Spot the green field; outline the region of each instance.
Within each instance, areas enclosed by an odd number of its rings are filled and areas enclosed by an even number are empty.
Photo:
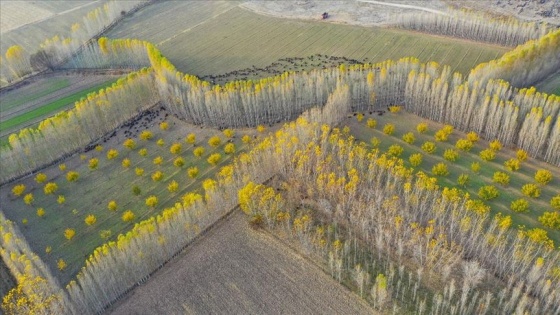
[[[481,140],[468,152],[458,150],[460,155],[457,161],[453,162],[443,159],[444,150],[455,148],[455,142],[461,138],[465,138],[465,134],[455,130],[446,142],[435,142],[434,133],[444,126],[408,113],[388,114],[379,117],[375,112],[373,116],[367,115],[360,124],[355,118],[349,123],[352,133],[357,139],[370,144],[373,137],[377,138],[381,141],[379,147],[384,153],[392,145],[397,144],[404,148],[404,152],[400,157],[410,166],[408,159],[411,154],[418,153],[423,154],[423,162],[416,168],[433,177],[432,168],[435,164],[442,162],[448,165],[449,175],[444,177],[438,177],[439,185],[447,187],[456,187],[464,190],[469,193],[472,198],[478,199],[478,191],[481,186],[488,185],[495,185],[500,192],[500,197],[484,202],[491,206],[491,215],[500,213],[512,216],[513,226],[524,225],[528,228],[542,228],[548,231],[549,237],[554,240],[557,247],[560,242],[560,231],[544,227],[537,219],[546,211],[553,211],[549,203],[551,198],[559,193],[560,181],[560,169],[535,159],[529,158],[521,164],[521,168],[515,172],[508,171],[503,164],[507,159],[515,158],[515,150],[504,148],[496,154],[496,159],[490,162],[482,160],[479,155],[481,150],[488,148],[488,141]],[[535,182],[533,176],[537,169],[546,169],[552,172],[554,179],[541,189],[541,197],[534,199],[524,196],[520,190],[523,185]],[[518,213],[510,210],[510,201],[525,197],[530,202],[529,211],[525,213]],[[510,184],[506,187],[492,182],[492,177],[495,171],[506,172],[510,177]],[[426,141],[434,142],[438,149],[432,154],[424,152],[420,147]],[[460,174],[467,174],[470,178],[469,184],[464,188],[457,185],[457,180]],[[412,146],[401,139],[406,132],[413,132],[417,139]],[[416,130],[416,125],[422,122],[429,124],[429,132],[420,135]],[[383,133],[383,126],[388,123],[395,125],[395,132],[390,136]],[[378,126],[374,129],[367,127],[366,122],[368,118],[376,119]],[[481,167],[479,174],[475,174],[471,169],[472,162],[478,162]]]
[[[45,195],[43,188],[45,184],[35,183],[34,176],[0,188],[0,197],[2,210],[9,219],[17,223],[34,250],[52,269],[57,277],[64,283],[68,282],[83,265],[86,258],[99,246],[132,228],[134,224],[157,214],[179,201],[181,196],[187,192],[199,190],[201,180],[213,176],[218,169],[231,161],[232,155],[224,155],[224,146],[227,138],[218,131],[185,126],[177,120],[172,118],[168,120],[171,126],[169,130],[163,131],[158,128],[158,123],[151,123],[154,136],[152,140],[146,141],[136,138],[137,147],[132,151],[122,146],[125,137],[121,132],[104,146],[102,151],[92,150],[80,156],[75,156],[64,161],[66,168],[63,172],[57,164],[41,172],[47,175],[47,182],[55,182],[59,187],[54,195]],[[15,198],[10,192],[13,187],[21,182],[27,186],[24,194],[32,193],[35,201],[30,205],[25,204],[22,197]],[[204,146],[206,151],[201,158],[193,156],[193,145],[184,141],[185,136],[192,131],[197,137],[196,146]],[[206,159],[213,153],[221,153],[223,160],[215,167],[210,165]],[[222,144],[216,148],[211,148],[207,143],[208,138],[218,134],[222,140]],[[145,199],[153,194],[160,200],[154,211],[145,204]],[[133,211],[136,217],[133,221],[126,223],[121,220],[122,214],[129,209]],[[77,171],[81,177],[75,182],[68,182],[65,174],[70,171]],[[76,230],[76,235],[70,242],[65,239],[64,232],[68,227]],[[187,169],[194,166],[200,170],[197,179],[189,178]],[[170,153],[170,146],[174,143],[181,143],[182,151],[177,155]],[[84,218],[91,214],[95,215],[98,221],[92,226],[85,225]],[[64,272],[57,271],[57,261],[62,258],[69,265]],[[90,170],[88,161],[92,158],[99,158],[99,167],[95,170]],[[151,174],[159,170],[165,175],[160,182],[152,181]],[[179,189],[173,193],[168,192],[168,184],[174,180],[179,184]],[[113,148],[119,151],[117,158],[108,161],[107,152]],[[243,149],[240,135],[236,135],[234,142],[238,152]],[[183,157],[185,165],[181,167],[174,166],[173,161],[179,156]],[[112,236],[106,240],[99,235],[101,230],[110,230]],[[118,207],[116,211],[110,211],[107,204],[112,200],[116,201]],[[142,190],[139,196],[134,195],[131,188],[136,185]],[[121,163],[126,157],[132,162],[127,170]],[[157,166],[152,161],[160,155],[164,162]],[[42,218],[36,214],[38,208],[43,208],[46,213]],[[136,176],[135,168],[144,168],[143,176]],[[144,147],[149,153],[145,156],[141,156],[138,151]],[[62,205],[58,203],[58,195],[63,195],[66,200]],[[162,147],[155,143],[159,139],[163,139],[165,143]],[[45,253],[46,246],[51,246],[52,250],[49,255]],[[27,218],[27,224],[22,223]]]
[[[0,132],[11,129],[20,129],[28,126],[29,122],[34,120],[43,119],[54,114],[56,112],[68,107],[88,94],[94,92],[112,85],[117,80],[111,80],[111,81],[89,88],[73,94],[69,95],[30,111],[2,122],[0,129]],[[35,95],[31,95],[27,97],[31,97],[39,97]]]
[[[70,80],[66,78],[56,78],[47,82],[46,82],[38,87],[31,93],[11,93],[10,95],[2,96],[2,102],[0,102],[0,112],[4,112],[18,107],[26,103],[31,102],[55,92],[66,87],[70,86]]]
[[[340,56],[365,62],[378,62],[390,59],[413,56],[424,62],[433,61],[451,65],[453,70],[466,73],[477,64],[499,57],[506,52],[506,48],[491,45],[398,30],[370,27],[353,26],[313,21],[289,20],[260,15],[230,4],[217,1],[200,3],[162,2],[151,5],[126,20],[106,35],[111,38],[138,38],[155,43],[179,70],[200,76],[220,74],[252,67],[265,67],[282,58],[291,57],[305,57],[317,54],[332,56]],[[178,13],[182,14],[180,21],[176,17]],[[163,20],[172,22],[166,23],[159,23]]]
[[[536,87],[539,92],[544,92],[546,93],[560,95],[560,72],[557,72],[542,82],[538,83]]]

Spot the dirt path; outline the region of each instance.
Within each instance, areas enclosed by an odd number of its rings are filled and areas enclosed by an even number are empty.
[[[407,9],[411,9],[420,10],[437,14],[444,15],[448,15],[446,12],[434,9],[423,7],[411,5],[402,4],[386,2],[370,0],[356,0],[359,2],[376,4],[381,5],[389,6]]]
[[[303,314],[370,314],[375,313],[365,302],[332,279],[320,269],[268,235],[248,228],[245,219],[241,213],[236,213],[202,238],[182,255],[154,275],[146,284],[139,287],[109,310],[109,314]]]
[[[421,5],[408,5],[414,1],[405,2],[402,4],[395,1],[391,2],[368,0],[346,1],[327,1],[311,0],[289,1],[258,1],[254,0],[243,3],[241,7],[252,11],[261,14],[284,18],[311,20],[322,20],[321,14],[324,12],[329,12],[329,18],[323,21],[329,23],[337,23],[366,26],[382,26],[391,23],[394,16],[406,13],[414,14],[421,10],[441,14],[446,14],[447,5],[441,0],[428,0],[422,1]]]

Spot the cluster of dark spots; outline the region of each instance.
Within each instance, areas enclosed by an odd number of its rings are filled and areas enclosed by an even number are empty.
[[[252,66],[248,68],[233,71],[221,74],[216,74],[201,76],[200,79],[207,81],[213,84],[223,85],[230,81],[256,79],[280,75],[286,72],[308,71],[314,69],[326,69],[340,66],[342,64],[350,65],[364,63],[354,59],[345,57],[329,56],[325,54],[317,54],[306,57],[293,57],[281,58],[267,66],[263,67]]]

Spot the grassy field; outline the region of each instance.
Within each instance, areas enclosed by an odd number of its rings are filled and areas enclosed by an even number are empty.
[[[28,102],[31,102],[55,92],[70,85],[70,80],[67,78],[60,77],[56,78],[52,78],[46,79],[41,85],[41,83],[37,86],[33,87],[33,91],[31,91],[31,87],[23,87],[17,90],[17,94],[15,91],[13,93],[9,92],[2,96],[2,101],[0,104],[0,111],[3,113],[23,105]],[[25,90],[29,90],[27,94]]]
[[[152,125],[154,137],[151,141],[136,140],[137,148],[131,151],[122,146],[125,137],[123,129],[105,144],[102,151],[92,150],[80,156],[74,156],[65,161],[66,170],[62,171],[57,165],[42,171],[48,177],[47,182],[55,182],[58,186],[58,191],[50,196],[42,192],[46,182],[41,184],[35,182],[33,176],[12,184],[3,186],[0,190],[1,207],[7,218],[17,223],[34,250],[55,270],[55,275],[64,283],[68,282],[83,264],[85,259],[97,247],[107,241],[100,236],[101,231],[110,231],[111,239],[130,229],[135,223],[155,215],[160,211],[175,204],[184,193],[199,189],[200,180],[213,176],[220,166],[228,163],[233,156],[224,154],[225,136],[218,131],[187,126],[171,117],[166,118],[171,126],[169,130],[163,131],[159,129],[158,124],[164,118],[163,114],[148,121],[147,115],[139,124]],[[16,198],[9,191],[20,182],[27,186],[25,194],[32,193],[34,200],[31,205],[26,205],[22,197]],[[191,132],[197,134],[197,146],[204,146],[207,152],[199,159],[193,155],[193,146],[184,141],[186,135]],[[206,141],[212,135],[220,135],[223,144],[216,148],[210,148]],[[207,161],[208,155],[221,152],[222,159],[218,166],[211,166]],[[145,204],[145,199],[152,195],[158,196],[158,206],[153,210]],[[130,222],[122,222],[121,217],[126,210],[132,210],[136,218]],[[80,177],[76,182],[70,182],[65,178],[68,171],[77,171]],[[68,227],[76,230],[76,235],[70,242],[65,239],[64,232]],[[179,155],[172,154],[169,147],[174,143],[181,143],[182,149]],[[187,169],[196,166],[199,170],[198,178],[193,179],[188,176]],[[64,272],[57,271],[56,264],[59,259],[64,259],[68,266]],[[107,159],[107,151],[113,148],[119,151],[117,158],[111,160]],[[90,214],[95,215],[97,222],[91,226],[86,225],[84,220]],[[89,168],[89,160],[96,157],[100,163],[95,171]],[[151,175],[160,170],[164,175],[162,180],[158,182],[152,180]],[[168,185],[174,180],[179,184],[177,192],[168,192]],[[174,166],[174,159],[179,156],[183,157],[185,165],[181,167]],[[117,201],[117,211],[110,211],[107,204],[112,200]],[[238,151],[243,149],[239,134],[234,141]],[[127,170],[121,164],[126,157],[132,162]],[[160,165],[154,165],[153,160],[159,156],[164,160]],[[138,186],[142,192],[138,195],[133,194],[132,186]],[[38,208],[43,208],[46,213],[42,218],[37,215]],[[138,151],[143,148],[147,149],[147,156],[141,156]],[[136,174],[136,168],[144,169],[143,177]],[[162,146],[156,144],[156,140],[162,138],[166,143]],[[65,197],[63,205],[58,203],[59,194]],[[53,249],[48,255],[45,250],[49,246]]]
[[[163,314],[190,314],[215,313],[246,314],[376,314],[358,295],[353,294],[316,266],[264,232],[250,230],[242,214],[238,212],[186,249],[185,253],[172,261],[163,269],[158,272],[145,284],[136,289],[109,310],[109,314],[138,314],[142,313]]]
[[[484,202],[491,206],[491,213],[496,214],[500,212],[505,215],[511,215],[514,226],[524,225],[528,228],[542,228],[548,231],[549,237],[554,240],[556,245],[560,245],[560,231],[546,228],[536,219],[546,211],[553,211],[549,203],[551,198],[559,193],[560,181],[560,169],[532,158],[527,159],[516,172],[510,172],[505,168],[503,163],[510,158],[515,158],[515,150],[504,148],[496,154],[496,159],[490,162],[482,160],[479,155],[481,150],[488,148],[488,142],[481,140],[468,152],[459,151],[459,159],[454,162],[448,161],[443,158],[443,154],[446,149],[453,149],[457,140],[466,136],[463,132],[454,131],[446,142],[436,142],[434,138],[435,132],[444,126],[411,114],[403,113],[394,114],[388,113],[380,117],[375,112],[373,116],[367,115],[362,122],[358,123],[356,117],[348,121],[352,133],[357,139],[370,144],[373,137],[380,139],[380,149],[385,152],[392,144],[397,144],[404,148],[404,152],[400,157],[404,159],[409,167],[408,157],[415,152],[423,154],[423,162],[416,168],[432,176],[432,167],[436,164],[442,162],[448,165],[449,175],[444,177],[438,177],[439,184],[448,187],[456,187],[467,191],[471,197],[478,199],[478,191],[481,186],[488,185],[494,185],[500,192],[500,197]],[[534,199],[524,196],[520,190],[523,185],[535,182],[534,175],[537,169],[547,169],[553,173],[554,179],[541,189],[541,197]],[[529,211],[525,213],[518,213],[510,210],[511,201],[525,197],[529,202]],[[506,187],[492,182],[493,173],[497,171],[506,172],[510,177],[510,184]],[[432,155],[425,152],[421,149],[422,144],[427,141],[435,142],[437,149]],[[471,178],[469,183],[464,189],[456,183],[460,174],[467,174]],[[415,142],[411,145],[402,140],[402,136],[408,132],[413,132],[416,138]],[[416,130],[416,125],[422,122],[429,124],[429,131],[424,134],[419,134]],[[383,133],[383,126],[388,123],[395,125],[395,132],[390,136]],[[368,118],[376,119],[378,126],[374,129],[367,127],[366,122]],[[479,174],[474,173],[471,169],[472,162],[478,162],[481,167]]]
[[[26,126],[30,120],[41,120],[61,110],[70,105],[72,105],[81,98],[92,92],[96,92],[113,84],[116,80],[111,80],[111,81],[98,85],[64,97],[35,109],[14,117],[2,122],[2,127],[0,127],[0,131],[4,131],[10,129],[22,129],[18,126]]]
[[[537,85],[536,87],[538,91],[547,93],[552,94],[560,95],[560,72],[557,72],[551,76],[547,79]]]
[[[422,61],[435,61],[451,65],[454,70],[465,73],[477,64],[501,56],[508,49],[500,47],[460,40],[404,31],[370,27],[351,26],[313,21],[290,20],[263,16],[235,6],[231,3],[214,1],[201,3],[162,2],[154,4],[129,18],[106,35],[112,38],[132,37],[150,41],[158,45],[162,52],[179,70],[200,76],[211,74],[221,74],[236,70],[252,67],[265,67],[285,57],[305,57],[317,54],[332,56],[340,56],[366,62],[376,62],[410,56],[418,57]],[[171,23],[158,23],[163,20],[172,21]],[[158,27],[145,27],[148,25],[162,25]],[[181,14],[181,21],[176,18],[177,14]]]
[[[94,92],[111,85],[116,81],[117,76],[108,76],[100,75],[86,76],[56,75],[52,77],[42,78],[23,87],[12,91],[9,91],[0,96],[2,101],[0,103],[0,144],[6,144],[8,135],[21,129],[35,124],[44,119],[70,107],[78,100],[89,93]]]

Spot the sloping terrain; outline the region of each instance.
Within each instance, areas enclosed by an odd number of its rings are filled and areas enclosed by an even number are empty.
[[[69,36],[70,27],[73,23],[82,22],[82,17],[96,7],[102,5],[103,2],[99,1],[31,1],[12,1],[2,1],[2,28],[7,27],[2,33],[0,40],[0,51],[5,52],[7,48],[13,45],[17,45],[21,46],[30,53],[34,53],[38,47],[45,39],[50,38],[56,35],[63,37]]]
[[[187,249],[184,254],[171,262],[149,279],[147,283],[134,290],[107,313],[114,314],[318,314],[370,314],[374,312],[365,302],[332,279],[320,269],[265,233],[249,229],[243,215],[239,212],[222,222]]]
[[[374,27],[354,26],[315,21],[293,20],[261,15],[230,3],[216,2],[207,3],[189,2],[158,2],[136,12],[133,16],[125,18],[122,23],[106,34],[110,38],[136,38],[149,41],[157,45],[164,55],[181,71],[199,76],[218,75],[251,67],[264,68],[284,58],[303,58],[318,54],[329,56],[343,57],[361,62],[379,62],[389,59],[398,59],[402,57],[418,57],[422,62],[433,61],[450,65],[453,71],[466,72],[479,63],[500,57],[508,49],[497,46],[450,38],[441,37],[412,32]],[[247,76],[236,79],[250,79],[258,76]],[[309,66],[318,67],[314,64]]]

